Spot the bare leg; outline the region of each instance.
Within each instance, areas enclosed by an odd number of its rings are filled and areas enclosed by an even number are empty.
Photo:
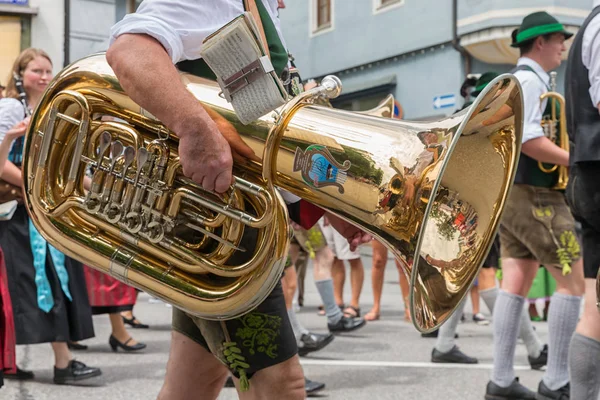
[[[54,353],[55,359],[55,368],[63,369],[67,367],[69,363],[69,361],[73,359],[72,355],[70,351],[66,342],[52,342],[51,345]]]
[[[285,273],[282,279],[283,290],[286,304],[286,307],[288,310],[292,308],[293,299],[297,288],[297,276],[296,271],[294,267],[290,267],[285,269]]]
[[[492,288],[496,287],[496,281],[495,276],[496,272],[495,268],[481,268],[478,278],[478,287],[479,291],[483,291]]]
[[[302,368],[299,362],[299,357],[296,355],[287,361],[259,371],[252,377],[250,387],[248,391],[244,392],[239,392],[239,381],[234,377],[234,382],[236,386],[240,400],[284,399],[297,400],[304,400],[306,396],[305,389],[305,382]]]
[[[158,396],[158,400],[197,400],[200,393],[202,399],[211,400],[216,399],[223,387],[229,373],[226,367],[220,362],[208,351],[200,345],[179,332],[173,331],[169,359],[164,383]],[[252,379],[251,386],[255,383]]]
[[[313,261],[313,270],[314,280],[317,281],[324,280],[332,278],[332,270],[334,259],[334,255],[329,247],[325,246],[320,250],[316,252],[315,257]]]
[[[345,281],[345,267],[344,262],[336,258],[335,257],[332,269],[332,275],[334,287],[334,295],[337,305],[344,305],[343,296],[343,289]]]
[[[131,338],[131,340],[127,343],[130,347],[138,343],[135,339],[133,339],[127,330],[124,323],[120,313],[109,313],[109,318],[111,325],[112,330],[112,334],[119,342],[124,343]]]
[[[361,258],[357,258],[349,261],[351,269],[351,289],[352,293],[351,306],[359,310],[359,306],[360,296],[364,280],[364,267]]]
[[[470,295],[472,306],[472,311],[474,315],[479,313],[480,311],[479,296],[479,290],[477,286],[473,285],[470,290]]]
[[[385,269],[386,263],[387,263],[388,251],[384,245],[374,239],[371,243],[372,245],[372,276],[371,276],[373,295],[373,308],[365,315],[365,319],[368,321],[379,319],[380,313],[380,308]]]
[[[408,279],[403,270],[399,262],[396,259],[395,263],[398,270],[400,287],[403,298],[405,310],[405,315],[404,319],[407,321],[411,321],[410,306],[409,301],[410,289],[410,285]]]
[[[596,279],[585,279],[585,298],[584,311],[578,324],[576,332],[582,335],[593,339],[600,342],[600,312],[596,306]]]

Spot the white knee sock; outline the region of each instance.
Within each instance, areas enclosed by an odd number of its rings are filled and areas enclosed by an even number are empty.
[[[570,383],[570,400],[583,400],[598,399],[600,392],[600,342],[588,337],[581,335],[576,332],[573,336],[570,344],[569,353]]]
[[[435,347],[439,352],[443,353],[447,353],[453,349],[455,345],[455,335],[458,324],[459,323],[463,313],[465,304],[465,300],[463,300],[457,308],[454,313],[439,329],[438,335]]]
[[[496,384],[502,387],[508,387],[513,381],[515,377],[513,361],[517,342],[517,337],[519,329],[521,312],[525,301],[524,297],[500,290],[495,304],[493,330],[494,334],[494,346],[493,353],[494,357],[493,361],[494,365],[491,380]]]
[[[290,322],[291,323],[294,334],[297,340],[299,340],[303,334],[307,334],[311,333],[297,320],[296,314],[293,309],[293,307],[287,310]]]
[[[548,315],[549,346],[547,368],[543,378],[544,382],[549,389],[556,390],[569,383],[568,358],[569,345],[579,319],[580,309],[582,297],[563,294],[556,292],[552,295]]]
[[[523,307],[521,315],[521,321],[519,331],[519,336],[524,342],[529,356],[536,358],[539,356],[543,348],[543,345],[537,334],[534,330],[527,309]],[[492,314],[494,314],[494,306],[498,294],[498,290],[496,287],[480,291],[480,296]]]
[[[324,306],[326,315],[329,323],[334,324],[338,323],[343,316],[342,312],[338,306],[335,301],[334,294],[333,282],[331,278],[323,280],[315,281],[318,290]]]

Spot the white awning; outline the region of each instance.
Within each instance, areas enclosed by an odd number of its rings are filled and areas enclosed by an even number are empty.
[[[511,39],[511,33],[517,26],[511,27],[499,27],[491,28],[463,35],[461,38],[461,45],[475,58],[483,62],[491,64],[516,64],[519,54],[518,49],[510,47]],[[567,59],[569,50],[572,40],[565,41],[567,49],[563,54],[563,60]],[[565,29],[576,34],[578,27],[566,25]]]

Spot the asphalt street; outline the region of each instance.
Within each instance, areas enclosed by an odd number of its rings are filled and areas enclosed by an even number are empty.
[[[369,323],[362,329],[354,333],[337,336],[331,344],[321,351],[301,359],[306,377],[326,383],[327,387],[318,397],[325,399],[412,399],[481,400],[490,374],[492,359],[492,326],[479,326],[471,322],[470,302],[466,309],[466,322],[460,324],[458,330],[460,336],[457,343],[464,352],[479,359],[478,365],[434,364],[430,362],[431,351],[436,339],[424,339],[411,325],[403,320],[404,310],[399,288],[396,268],[390,259],[386,271],[381,320]],[[121,400],[154,399],[159,392],[164,376],[169,349],[171,308],[143,294],[139,298],[135,311],[140,320],[151,325],[150,330],[130,330],[136,339],[149,345],[145,351],[135,354],[113,353],[108,344],[110,326],[107,316],[94,316],[96,337],[85,342],[89,347],[88,351],[77,352],[76,357],[87,364],[102,367],[103,375],[92,383],[84,386],[57,386],[52,383],[53,352],[48,344],[18,347],[18,362],[21,367],[34,370],[37,378],[33,381],[17,383],[11,380],[0,392],[1,400],[91,400],[102,399]],[[326,319],[317,315],[317,307],[320,302],[312,277],[312,272],[307,271],[305,305],[299,313],[300,320],[309,329],[316,332],[326,332]],[[525,348],[521,344],[517,349],[515,364],[517,374],[522,382],[530,388],[536,388],[543,372],[529,370]],[[370,272],[371,258],[366,250],[363,259],[365,270],[365,279],[361,301],[363,314],[368,311],[372,303]],[[219,399],[223,400],[238,399],[234,389],[224,389]],[[546,323],[534,323],[544,342],[548,336]],[[346,282],[346,298],[349,298],[349,281]],[[487,309],[482,303],[482,310],[488,315]]]

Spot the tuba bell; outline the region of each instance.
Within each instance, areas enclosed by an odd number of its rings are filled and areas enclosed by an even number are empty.
[[[26,205],[35,226],[53,246],[88,265],[197,316],[213,321],[234,318],[250,311],[264,299],[279,280],[285,263],[290,236],[287,211],[278,190],[286,190],[362,228],[393,251],[411,282],[410,306],[414,325],[422,332],[430,332],[446,320],[469,290],[492,243],[516,169],[522,134],[522,97],[519,82],[511,75],[500,76],[487,86],[472,107],[440,121],[409,122],[333,109],[314,104],[314,99],[339,95],[342,85],[336,77],[325,77],[321,85],[296,97],[278,109],[249,125],[242,125],[214,82],[183,73],[180,79],[222,128],[240,134],[231,140],[242,140],[254,151],[254,156],[234,162],[234,183],[224,196],[207,192],[183,175],[177,152],[178,140],[162,123],[126,96],[102,53],[74,62],[55,77],[35,110],[26,137],[23,171]],[[254,234],[256,249],[241,247],[243,235]]]
[[[540,102],[549,99],[551,110],[551,114],[548,118],[544,118],[541,123],[545,136],[564,150],[569,152],[569,139],[566,126],[566,109],[564,96],[556,91],[557,84],[556,82],[557,72],[553,71],[550,74],[550,90],[540,96]],[[556,190],[565,190],[568,182],[568,167],[556,165],[548,165],[538,160],[538,168],[545,173],[552,173],[558,170],[558,175],[557,182],[552,188]],[[557,118],[557,106],[559,110],[559,115]]]

